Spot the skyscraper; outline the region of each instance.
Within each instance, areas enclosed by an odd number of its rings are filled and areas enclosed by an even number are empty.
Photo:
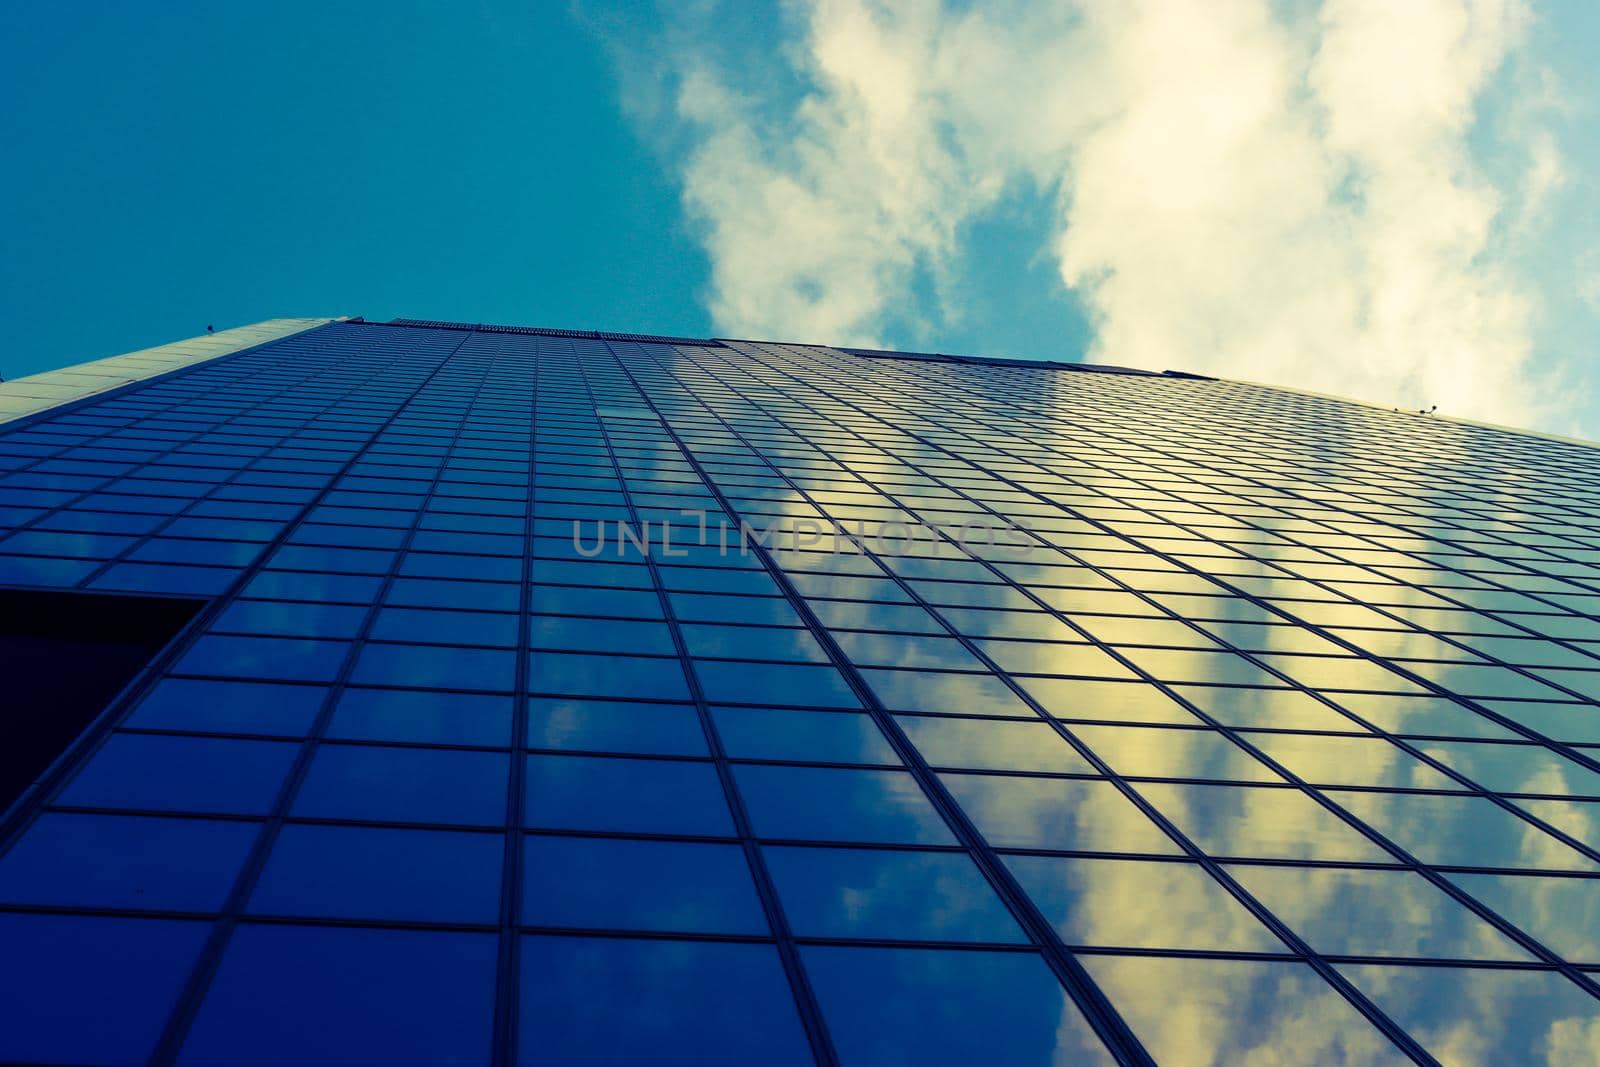
[[[1087,365],[413,321],[279,320],[0,387],[0,638],[8,691],[0,736],[8,813],[0,835],[0,1061],[98,1064],[895,1063],[1593,1062],[1600,1042],[1600,454],[1593,446],[1249,384]]]

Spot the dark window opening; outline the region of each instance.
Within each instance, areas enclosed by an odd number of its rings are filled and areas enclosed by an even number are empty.
[[[179,599],[0,590],[0,813],[4,811],[33,784],[168,641],[192,618],[203,602]]]

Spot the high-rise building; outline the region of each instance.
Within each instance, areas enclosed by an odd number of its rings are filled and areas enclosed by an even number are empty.
[[[1087,365],[412,321],[281,320],[0,386],[0,771],[10,812],[0,829],[0,1061],[80,1064],[859,1064],[1595,1062],[1600,1049],[1600,458],[1594,446],[1249,384]]]

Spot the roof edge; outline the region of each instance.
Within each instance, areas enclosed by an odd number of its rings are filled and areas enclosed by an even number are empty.
[[[0,382],[0,426],[8,426],[22,420],[32,419],[116,390],[158,379],[185,369],[342,320],[335,318],[276,318],[139,350]]]
[[[638,333],[550,328],[403,318],[395,318],[379,325],[479,332],[588,339],[686,345],[708,347],[726,347],[717,339]]]

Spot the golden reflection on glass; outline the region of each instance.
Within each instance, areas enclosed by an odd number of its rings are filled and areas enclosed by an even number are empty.
[[[1390,856],[1299,789],[1173,783],[1140,783],[1135,787],[1198,846],[1213,856],[1383,862]]]
[[[1281,680],[1236,653],[1195,650],[1179,650],[1123,648],[1122,653],[1157,680],[1176,683],[1254,685],[1282,685]]]
[[[1297,626],[1233,622],[1208,622],[1200,624],[1208,631],[1244,651],[1323,654],[1348,654],[1340,646],[1312,632]]]
[[[1386,629],[1394,629],[1403,625],[1370,607],[1354,603],[1294,603],[1283,606],[1305,623],[1326,627],[1337,627],[1341,626]],[[1403,610],[1395,613],[1404,614]],[[1272,621],[1282,621],[1276,618]]]
[[[1287,689],[1256,689],[1182,685],[1173,687],[1177,693],[1225,726],[1338,731],[1353,733],[1366,733],[1364,727],[1303,691]]]
[[[1000,640],[981,640],[978,645],[1004,671],[1019,674],[1043,674],[1115,679],[1133,679],[1138,676],[1107,653],[1092,645],[1078,644],[1023,642]]]
[[[1134,615],[1149,611],[1148,606],[1133,593],[1123,591],[1039,588],[1032,591],[1052,608],[1062,612],[1087,612],[1101,614],[1125,614]]]
[[[1194,724],[1199,721],[1184,707],[1149,684],[1126,682],[1026,677],[1016,681],[1052,715],[1060,718],[1096,721],[1127,721],[1139,723],[1161,723]]]
[[[1600,1062],[1600,1003],[1558,973],[1487,969],[1369,965],[1339,965],[1337,969],[1446,1067],[1494,1067],[1534,1065],[1573,1067]]]
[[[1418,874],[1403,870],[1234,865],[1228,871],[1254,896],[1320,954],[1341,955],[1532,961],[1532,956],[1505,935]]]
[[[1306,602],[1328,602],[1337,599],[1330,592],[1308,581],[1271,575],[1258,576],[1240,576],[1234,579],[1236,585],[1246,592],[1265,599],[1281,601],[1286,600]]]
[[[1158,1064],[1206,1067],[1241,1064],[1338,1064],[1349,1067],[1410,1062],[1357,1009],[1305,964],[1292,962],[1083,955],[1082,962]]]
[[[931,717],[899,716],[896,720],[930,765],[977,769],[1096,774],[1096,769],[1045,721],[1027,722]]]
[[[1099,780],[1031,778],[950,773],[940,773],[940,779],[991,845],[996,847],[1128,853],[1173,854],[1180,851],[1177,845],[1109,781]]]
[[[1266,733],[1250,735],[1250,740],[1270,757],[1307,782],[1317,784],[1458,790],[1466,788],[1389,741],[1378,737],[1339,737]]]
[[[937,611],[962,633],[970,636],[1074,642],[1082,642],[1082,637],[1073,628],[1043,611],[982,610],[951,607],[942,607]]]
[[[1115,583],[1109,578],[1087,567],[1071,565],[1062,557],[1040,556],[1030,563],[1011,562],[999,564],[999,569],[1010,578],[1020,584],[1031,587],[1071,587],[1081,589],[1116,589]]]
[[[1258,952],[1285,951],[1285,946],[1218,882],[1196,863],[1065,857],[1010,856],[1005,861],[1040,910],[1068,945]]]
[[[1281,782],[1281,776],[1221,733],[1207,729],[1174,729],[1148,727],[1073,725],[1072,732],[1119,774],[1138,777],[1177,777],[1228,780]]]
[[[1424,863],[1439,865],[1569,870],[1597,870],[1600,866],[1560,841],[1481,796],[1328,791],[1327,796]]]
[[[1164,618],[1077,615],[1070,618],[1096,638],[1112,644],[1173,646],[1212,649],[1219,647],[1216,642],[1180,620]]]

